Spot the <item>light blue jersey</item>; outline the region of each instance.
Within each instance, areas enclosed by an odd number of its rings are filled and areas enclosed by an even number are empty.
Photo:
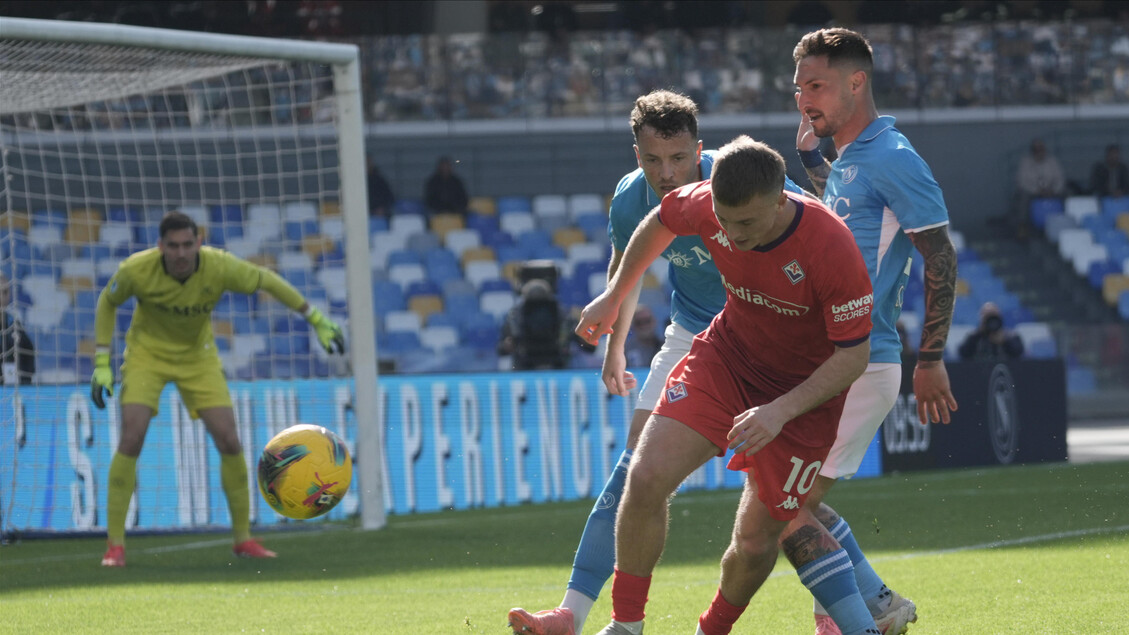
[[[668,280],[673,289],[671,300],[671,321],[695,334],[704,330],[725,305],[726,293],[720,279],[720,275],[706,247],[698,236],[677,236],[661,255],[668,260]],[[641,167],[622,177],[617,187],[609,211],[609,237],[614,248],[623,253],[634,230],[647,214],[661,202],[661,197],[648,185]],[[700,179],[709,179],[716,151],[702,151],[700,166]],[[786,176],[785,189],[798,194],[807,194]]]
[[[861,251],[873,284],[874,304],[870,362],[900,363],[901,344],[896,329],[914,247],[906,234],[946,225],[949,221],[941,190],[930,169],[902,133],[894,127],[895,117],[883,116],[873,121],[854,141],[841,150],[839,158],[833,162],[824,194],[823,202],[845,220]]]

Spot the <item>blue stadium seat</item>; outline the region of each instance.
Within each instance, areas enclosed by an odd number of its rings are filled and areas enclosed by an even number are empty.
[[[479,308],[479,301],[477,295],[464,293],[454,293],[452,294],[444,294],[444,305],[446,310],[456,315],[463,315],[478,312]]]
[[[284,225],[284,235],[287,241],[297,244],[301,243],[304,237],[314,235],[319,232],[318,222],[315,220],[307,220],[303,221],[286,221]]]
[[[78,256],[83,259],[95,261],[106,259],[113,257],[113,249],[107,245],[95,243],[96,244],[86,244],[79,247]]]
[[[500,263],[517,262],[528,260],[530,251],[524,245],[514,244],[509,245],[503,245],[496,248],[495,249],[497,259]]]
[[[388,254],[386,269],[398,264],[423,264],[423,259],[420,254],[414,251],[406,249],[399,249],[393,251]]]
[[[61,230],[65,231],[68,223],[68,215],[66,210],[50,209],[40,209],[34,211],[31,215],[31,224],[33,227],[38,226],[50,226],[57,227]]]
[[[463,320],[460,314],[446,310],[434,313],[427,317],[426,326],[448,326],[461,329]]]
[[[1058,198],[1038,198],[1032,200],[1030,204],[1030,218],[1034,226],[1041,229],[1045,227],[1049,215],[1054,214],[1064,214],[1064,203],[1062,199]]]
[[[979,311],[980,305],[970,296],[959,296],[955,298],[954,307],[953,324],[974,325],[979,324]]]
[[[532,212],[532,203],[530,198],[519,196],[507,196],[497,198],[496,203],[496,209],[499,215],[514,212]]]
[[[1117,216],[1121,213],[1125,212],[1129,212],[1129,195],[1116,198],[1112,197],[1105,197],[1101,199],[1100,203],[1102,215],[1112,221],[1115,221]]]
[[[389,227],[389,223],[387,218],[382,216],[369,216],[369,233],[370,235],[377,232],[383,232],[387,231]]]
[[[393,357],[418,350],[420,347],[419,337],[417,333],[410,331],[389,331],[382,334],[378,339],[378,351],[381,356],[391,356]]]
[[[123,222],[133,224],[138,224],[141,220],[141,211],[135,208],[128,208],[127,207],[110,207],[107,211],[107,221],[116,222]]]
[[[607,216],[603,214],[587,213],[576,218],[575,223],[585,234],[589,242],[602,243],[608,241],[608,229],[609,221]]]
[[[591,299],[588,290],[588,281],[587,277],[582,278],[576,277],[563,277],[558,280],[558,298],[561,303],[568,307],[584,307]]]
[[[210,226],[213,230],[218,226],[226,227],[237,226],[242,228],[244,221],[243,209],[240,205],[230,204],[225,205],[212,205],[209,211],[210,215]]]
[[[393,206],[393,216],[400,215],[427,215],[427,210],[422,200],[405,198],[396,200]]]
[[[281,276],[297,289],[301,292],[305,294],[313,282],[313,277],[310,271],[302,269],[287,269],[279,272]]]
[[[1091,286],[1098,289],[1102,288],[1104,278],[1108,274],[1121,274],[1121,263],[1110,260],[1091,262],[1088,272],[1087,278]]]
[[[539,250],[547,247],[553,244],[551,234],[545,230],[534,229],[522,233],[516,239],[516,243],[531,251]]]
[[[461,326],[462,341],[468,346],[475,349],[486,351],[495,351],[500,334],[500,326],[491,315],[479,312],[465,313]]]
[[[403,291],[398,283],[392,281],[384,280],[373,283],[373,295],[376,312],[381,315],[391,311],[406,310],[406,299]]]
[[[1093,371],[1086,367],[1072,364],[1067,369],[1067,384],[1068,394],[1072,396],[1091,394],[1097,390],[1097,383]]]
[[[493,291],[501,291],[514,292],[514,286],[510,281],[503,278],[497,278],[495,279],[484,280],[480,286],[479,293],[485,293]]]
[[[442,288],[439,283],[429,279],[427,280],[414,282],[409,285],[405,293],[406,298],[410,298],[421,295],[431,295],[442,296]]]
[[[516,244],[514,238],[509,234],[499,229],[491,229],[487,230],[480,230],[480,241],[483,246],[487,246],[492,248],[496,251],[502,247]]]
[[[219,300],[213,309],[214,314],[223,319],[231,314],[240,315],[250,315],[254,311],[255,305],[255,301],[254,296],[240,293],[226,292]]]
[[[1118,299],[1118,313],[1122,319],[1129,320],[1129,290],[1120,292]]]
[[[498,231],[499,227],[497,216],[490,216],[472,212],[467,215],[466,220],[466,228],[475,230],[485,237],[485,232]]]

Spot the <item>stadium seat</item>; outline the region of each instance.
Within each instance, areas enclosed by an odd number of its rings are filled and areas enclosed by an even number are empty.
[[[422,200],[407,198],[396,199],[394,204],[392,213],[393,221],[397,218],[402,218],[408,216],[418,216],[422,222],[424,216],[427,214],[427,209]]]
[[[348,292],[347,288],[346,273],[344,267],[327,267],[318,271],[315,275],[318,284],[326,293],[331,300],[343,300]]]
[[[397,265],[412,264],[423,264],[423,258],[421,254],[411,250],[405,249],[396,249],[388,254],[386,264],[388,269]]]
[[[515,211],[501,215],[499,225],[501,230],[513,236],[518,236],[524,232],[534,229],[536,226],[535,217],[529,212]]]
[[[568,201],[568,205],[569,217],[574,221],[583,215],[590,214],[606,214],[608,209],[605,205],[605,197],[598,194],[586,193],[570,194]]]
[[[514,284],[508,277],[504,276],[503,277],[492,279],[482,281],[479,291],[482,293],[486,293],[498,291],[502,291],[513,294],[515,290]]]
[[[1087,280],[1094,289],[1103,290],[1105,279],[1111,276],[1120,276],[1120,264],[1110,259],[1106,258],[1099,261],[1091,262],[1088,269]]]
[[[490,315],[485,313],[475,311],[465,315],[461,327],[462,341],[472,348],[493,353],[496,349],[500,334],[500,322]]]
[[[461,263],[465,269],[469,263],[477,261],[497,261],[497,256],[492,248],[484,246],[480,246],[467,249],[461,253],[460,258]]]
[[[243,226],[245,221],[242,206],[234,204],[226,204],[222,205],[212,205],[209,209],[209,226],[214,227],[218,226],[227,228],[233,226]]]
[[[392,281],[387,280],[385,281],[376,281],[373,285],[373,295],[374,305],[377,313],[382,315],[392,311],[406,310],[407,306],[406,298],[403,292],[403,288],[397,283]]]
[[[486,196],[477,196],[471,198],[468,203],[468,209],[479,215],[492,217],[497,215],[497,206],[494,198]]]
[[[405,263],[390,266],[387,270],[387,274],[388,280],[395,282],[405,289],[412,283],[426,280],[427,276],[426,271],[421,263]]]
[[[421,232],[408,236],[406,244],[407,248],[422,256],[430,251],[441,248],[442,243],[438,236],[430,232]]]
[[[1076,396],[1090,394],[1094,393],[1097,389],[1097,383],[1093,371],[1083,366],[1077,365],[1069,365],[1067,369],[1067,391],[1069,396]]]
[[[1077,225],[1073,219],[1064,213],[1061,214],[1055,213],[1048,215],[1045,228],[1045,232],[1048,239],[1052,242],[1057,242],[1062,231],[1069,229],[1075,228]]]
[[[512,308],[516,301],[516,295],[511,291],[489,291],[483,292],[480,298],[480,309],[482,312],[492,316],[500,323],[508,311]]]
[[[79,245],[97,242],[100,229],[103,220],[101,212],[91,209],[76,209],[69,212],[67,225],[64,236],[64,241],[70,244]]]
[[[1107,249],[1102,245],[1094,245],[1091,241],[1087,247],[1073,254],[1071,261],[1074,267],[1075,271],[1079,276],[1086,277],[1090,270],[1091,264],[1098,263],[1107,260],[1109,255]]]
[[[410,295],[408,299],[408,309],[420,317],[422,323],[426,323],[430,315],[443,311],[444,307],[442,298],[437,294],[420,294],[416,295]]]
[[[498,261],[503,265],[503,270],[508,265],[523,262],[529,259],[531,251],[520,245],[515,244],[513,245],[504,245],[496,248],[496,256]]]
[[[336,200],[322,200],[318,206],[319,215],[320,215],[323,221],[332,219],[334,217],[338,217],[342,216],[340,202]]]
[[[462,316],[449,310],[445,310],[433,313],[429,315],[425,323],[425,327],[434,327],[447,326],[454,327],[457,331],[461,326],[462,320]]]
[[[293,201],[285,203],[282,207],[282,217],[284,221],[294,221],[298,222],[318,220],[318,207],[313,202],[305,201]]]
[[[476,293],[458,293],[449,293],[444,295],[445,311],[453,315],[460,316],[479,312],[479,300]]]
[[[499,216],[504,216],[513,213],[532,213],[532,202],[528,197],[516,196],[505,196],[496,199],[496,208]]]
[[[371,234],[383,231],[387,231],[389,227],[389,223],[387,218],[383,216],[369,216],[369,233]]]
[[[533,253],[548,247],[553,243],[553,235],[544,230],[538,229],[532,229],[515,236],[515,245],[519,245]]]
[[[405,294],[409,299],[416,296],[432,295],[439,296],[443,293],[441,285],[430,279],[424,279],[424,280],[412,282],[406,288]]]
[[[1129,320],[1129,290],[1124,290],[1119,294],[1117,307],[1119,316],[1125,320]]]
[[[99,240],[105,245],[112,248],[120,247],[129,248],[133,240],[133,232],[131,226],[120,222],[108,222],[101,226],[99,234]]]
[[[428,326],[420,331],[420,338],[421,346],[434,352],[439,353],[458,345],[459,339],[459,334],[457,329],[452,326]]]
[[[464,266],[464,278],[478,289],[484,280],[501,278],[501,270],[498,262],[490,260],[477,260],[468,262]]]
[[[609,223],[607,214],[596,214],[590,213],[577,216],[574,222],[577,228],[584,232],[588,242],[606,242],[608,239],[608,225]]]
[[[1129,212],[1129,196],[1123,196],[1121,197],[1103,197],[1100,202],[1101,214],[1112,221],[1116,219],[1121,213]]]
[[[279,254],[276,258],[277,269],[282,272],[296,270],[309,271],[313,271],[313,260],[308,253],[301,251],[286,251]]]
[[[568,260],[573,262],[590,261],[602,261],[606,260],[606,245],[597,243],[578,243],[572,245],[567,248]]]
[[[325,216],[320,217],[319,226],[319,232],[323,235],[327,236],[339,242],[343,241],[345,237],[345,229],[343,216],[335,215]]]
[[[394,357],[417,351],[420,347],[420,343],[418,330],[414,331],[386,330],[382,335],[378,336],[378,354],[380,358]]]
[[[301,250],[307,254],[312,260],[316,262],[326,254],[332,254],[338,250],[338,244],[332,239],[326,236],[317,234],[305,236],[302,241]]]
[[[182,205],[175,208],[177,210],[193,219],[199,228],[207,228],[210,224],[210,214],[207,208],[202,205]],[[109,220],[116,220],[111,213],[108,217]]]
[[[495,231],[499,231],[499,222],[496,216],[480,214],[472,212],[467,215],[465,222],[465,228],[478,231],[481,237],[484,232]]]
[[[959,348],[968,335],[978,327],[976,323],[963,323],[959,324],[955,322],[951,325],[946,343],[945,356],[945,360],[960,360]]]
[[[56,209],[36,209],[31,216],[31,229],[38,227],[52,227],[57,229],[60,237],[67,226],[68,218],[68,214],[66,210]]]
[[[1030,218],[1033,225],[1042,230],[1046,225],[1048,217],[1053,214],[1064,214],[1065,210],[1063,200],[1059,198],[1036,198],[1031,201],[1030,206]]]
[[[106,221],[111,222],[127,224],[132,224],[140,222],[140,211],[135,208],[119,206],[110,206],[106,212]],[[177,209],[179,209],[193,218],[199,225],[201,221],[197,217],[185,210],[188,205]],[[202,211],[205,221],[208,216],[208,211],[201,206],[194,206],[198,211]]]
[[[389,222],[389,233],[404,236],[427,231],[426,222],[424,216],[420,215],[405,215],[401,216],[393,216]]]
[[[1117,307],[1119,299],[1122,293],[1129,290],[1129,275],[1121,274],[1119,269],[1118,272],[1112,272],[1108,274],[1103,278],[1101,287],[1103,299],[1112,307]]]
[[[1076,223],[1080,223],[1084,217],[1091,215],[1099,214],[1100,210],[1097,198],[1093,196],[1070,196],[1065,201],[1064,208],[1066,215],[1072,218]]]
[[[448,232],[444,238],[444,243],[446,247],[457,256],[461,256],[467,250],[481,246],[481,240],[478,232],[471,229],[457,229]]]
[[[463,215],[454,213],[441,213],[431,217],[429,225],[430,231],[441,239],[445,238],[446,234],[452,231],[465,228],[465,221]]]

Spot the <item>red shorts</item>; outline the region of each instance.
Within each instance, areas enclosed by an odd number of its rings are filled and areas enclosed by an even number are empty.
[[[734,367],[741,365],[725,358],[718,345],[705,342],[698,336],[689,352],[672,370],[654,413],[680,422],[699,433],[719,447],[718,457],[727,453],[728,437],[736,416],[752,408],[769,403],[791,388],[752,376],[740,376]],[[776,438],[752,456],[736,454],[729,460],[728,469],[749,471],[757,485],[758,497],[774,518],[785,522],[794,518],[803,504],[835,439],[846,395],[846,390],[824,404],[786,423]]]

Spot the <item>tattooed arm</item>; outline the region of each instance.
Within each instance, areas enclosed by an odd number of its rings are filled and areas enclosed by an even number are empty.
[[[946,225],[922,231],[909,233],[909,238],[925,261],[925,314],[923,320],[921,340],[913,381],[919,419],[922,424],[930,422],[950,423],[949,410],[957,410],[957,404],[951,390],[943,356],[953,314],[957,270],[955,250],[949,237]]]

